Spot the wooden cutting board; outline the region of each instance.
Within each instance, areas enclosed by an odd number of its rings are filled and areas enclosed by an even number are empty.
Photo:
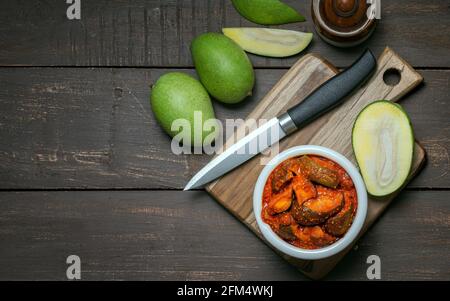
[[[389,48],[386,48],[379,58],[377,71],[366,84],[349,96],[343,104],[314,122],[283,140],[279,145],[279,152],[294,146],[310,144],[328,147],[342,154],[356,164],[351,145],[351,132],[354,121],[361,109],[371,102],[382,99],[396,101],[422,82],[423,78],[412,67]],[[275,117],[303,99],[321,84],[339,72],[336,68],[318,55],[308,54],[301,58],[281,79],[250,114],[247,119],[269,119]],[[264,166],[260,164],[261,154],[211,184],[206,189],[215,199],[252,230],[259,237],[264,240],[258,227],[253,213],[252,198],[255,183]],[[310,278],[319,279],[331,271],[334,267],[352,247],[351,246],[342,252],[330,258],[314,261],[300,260],[281,254],[287,261],[294,265]],[[369,198],[368,212],[364,226],[360,236],[364,234],[396,196],[392,195],[384,198]],[[425,150],[416,142],[414,160],[410,179],[419,171],[425,160]],[[401,76],[399,83],[395,85],[386,84],[383,79],[385,72],[393,69],[398,70]],[[246,127],[241,127],[236,130],[235,136],[240,138]],[[224,146],[228,147],[234,140],[230,138]]]

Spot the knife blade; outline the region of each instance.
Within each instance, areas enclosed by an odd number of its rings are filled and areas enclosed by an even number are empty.
[[[375,70],[377,65],[375,57],[368,48],[358,60],[357,60],[348,68],[324,83],[310,94],[304,101],[287,110],[287,112],[270,120],[245,136],[211,161],[192,178],[185,187],[184,190],[188,190],[198,188],[218,178],[244,163],[277,142],[316,119],[340,104],[344,101],[346,96],[359,87],[370,77]],[[258,143],[263,140],[266,143]]]

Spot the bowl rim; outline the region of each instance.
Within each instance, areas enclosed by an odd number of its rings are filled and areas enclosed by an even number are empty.
[[[264,237],[274,248],[288,255],[299,259],[312,260],[316,260],[326,258],[334,255],[342,251],[354,242],[358,236],[364,224],[367,213],[367,191],[363,180],[357,168],[343,155],[331,149],[325,147],[313,145],[303,145],[290,148],[277,155],[264,167],[259,176],[255,185],[253,196],[253,210],[258,226]],[[290,244],[282,239],[272,230],[270,226],[263,221],[261,216],[262,206],[262,197],[265,184],[271,172],[282,162],[290,158],[306,154],[322,156],[335,162],[345,169],[352,179],[356,189],[358,200],[358,207],[352,224],[345,235],[336,242],[324,248],[316,249],[312,250],[308,249],[303,249]]]

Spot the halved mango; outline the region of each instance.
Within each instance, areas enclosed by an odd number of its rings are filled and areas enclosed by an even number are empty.
[[[259,55],[273,57],[285,57],[294,55],[305,49],[311,42],[313,34],[289,30],[262,28],[244,28],[223,28],[222,30],[225,35],[233,40],[245,50],[245,51]]]
[[[400,189],[405,183],[409,176],[412,164],[414,151],[414,135],[410,120],[407,114],[400,105],[384,100],[375,102],[364,108],[358,116],[353,127],[352,138],[352,143],[355,156],[362,174],[367,190],[371,195],[379,197],[388,195],[393,193]]]

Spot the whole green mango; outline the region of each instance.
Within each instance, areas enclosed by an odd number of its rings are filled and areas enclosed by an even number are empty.
[[[251,95],[255,80],[254,71],[251,63],[247,55],[239,45],[229,38],[221,34],[215,33],[204,33],[193,40],[191,47],[192,55],[196,70],[202,83],[210,94],[216,99],[225,103],[237,103],[243,100],[247,96]]]
[[[206,137],[214,131],[211,129],[205,129],[204,125],[207,120],[215,120],[214,110],[209,96],[206,90],[198,80],[184,73],[178,72],[170,72],[160,77],[155,84],[152,89],[150,100],[153,113],[156,119],[163,129],[172,137],[179,134],[179,138],[183,138],[184,142],[190,142],[192,146],[201,146]],[[176,128],[172,128],[172,123],[177,120],[178,125],[184,126],[184,129]]]

